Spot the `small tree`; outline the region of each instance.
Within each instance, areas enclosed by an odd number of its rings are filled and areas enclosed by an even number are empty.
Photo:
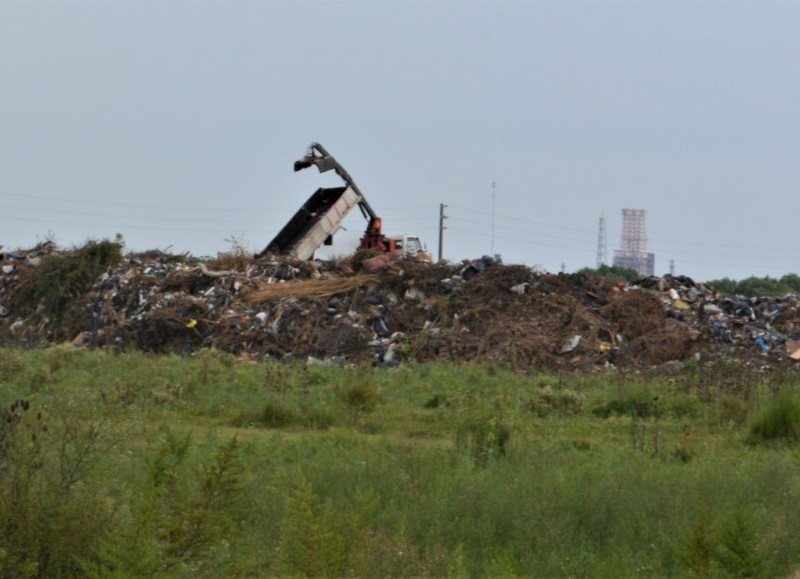
[[[636,270],[619,266],[610,266],[604,264],[597,268],[584,268],[578,271],[577,273],[589,276],[600,277],[608,279],[613,282],[625,281],[626,282],[633,282],[641,277]]]

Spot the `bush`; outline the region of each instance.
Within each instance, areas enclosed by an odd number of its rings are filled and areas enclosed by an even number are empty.
[[[190,434],[178,435],[167,429],[147,464],[147,482],[124,525],[111,537],[96,549],[92,558],[81,558],[81,564],[84,572],[91,577],[176,576],[214,576],[212,560],[235,530],[235,521],[231,513],[237,505],[244,488],[245,469],[238,440],[233,438],[219,444],[198,463],[190,464],[192,445]]]
[[[29,278],[20,281],[15,298],[18,307],[24,311],[32,311],[40,305],[45,316],[55,319],[62,319],[68,304],[87,291],[97,282],[100,275],[109,268],[116,266],[122,259],[122,241],[88,241],[85,246],[71,252],[61,254],[55,253],[45,256]]]
[[[657,416],[659,412],[658,399],[655,397],[647,399],[640,396],[630,396],[624,398],[612,400],[602,406],[594,408],[591,412],[595,415],[602,418],[608,418],[612,416],[618,416],[629,415],[635,418],[647,418]]]
[[[667,400],[667,412],[676,418],[697,418],[702,414],[703,406],[699,399],[694,395],[683,395],[677,394]]]
[[[303,576],[308,577],[344,575],[354,554],[358,551],[361,540],[356,527],[347,516],[343,516],[341,507],[337,509],[330,502],[320,505],[310,484],[301,475],[286,502],[285,514],[281,526],[280,540],[275,550],[275,565],[280,576]]]
[[[491,461],[506,455],[506,448],[511,436],[511,428],[500,417],[489,414],[479,414],[470,417],[463,421],[457,432],[456,439],[457,447],[467,451],[471,456],[477,466],[484,467]]]
[[[725,522],[720,533],[720,545],[716,553],[716,558],[721,567],[725,570],[727,576],[734,577],[763,577],[768,576],[765,565],[766,561],[759,538],[764,535],[753,513],[738,505]]]
[[[747,402],[736,396],[725,395],[718,398],[716,402],[716,421],[720,424],[732,424],[736,426],[741,426],[746,423],[750,413],[750,408]]]
[[[372,381],[371,370],[361,368],[358,372],[354,379],[338,387],[336,391],[337,396],[352,410],[360,414],[373,411],[377,405],[378,399],[378,390]]]
[[[545,417],[553,413],[557,413],[566,416],[572,416],[579,415],[583,407],[584,397],[580,394],[568,389],[553,390],[550,386],[546,386],[539,391],[537,398],[529,401],[526,405],[528,409],[541,417]]]
[[[231,424],[235,426],[263,425],[272,428],[280,428],[292,426],[302,426],[317,429],[325,429],[336,423],[336,417],[329,406],[319,401],[306,400],[298,401],[293,397],[270,394],[261,408],[257,412],[245,411],[232,419]]]
[[[256,417],[256,421],[271,427],[283,427],[298,422],[299,418],[292,408],[290,408],[285,399],[276,396],[271,398],[267,401],[259,415]]]
[[[781,393],[759,413],[750,428],[749,442],[754,443],[781,439],[793,442],[800,440],[800,401],[795,393]]]
[[[0,549],[0,577],[37,577],[77,576],[79,570],[77,558],[90,557],[91,551],[110,533],[114,520],[114,503],[105,489],[94,485],[90,475],[102,455],[97,446],[102,434],[99,424],[85,424],[64,411],[58,420],[32,405],[28,400],[20,399],[0,413],[0,535],[2,542]]]
[[[18,352],[14,350],[2,349],[0,352],[0,384],[9,383],[13,381],[29,368],[29,364],[26,358]]]

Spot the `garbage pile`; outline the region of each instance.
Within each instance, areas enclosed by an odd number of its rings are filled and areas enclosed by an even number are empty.
[[[3,254],[0,264],[0,346],[35,347],[68,341],[86,347],[136,348],[153,353],[190,353],[201,348],[215,348],[248,360],[301,360],[310,363],[354,363],[370,361],[383,366],[438,360],[499,362],[510,366],[560,370],[586,370],[607,366],[648,368],[690,359],[728,357],[774,367],[800,361],[800,320],[797,295],[756,299],[721,295],[714,289],[682,276],[650,277],[628,285],[578,274],[545,274],[522,265],[507,265],[487,257],[455,264],[436,264],[379,256],[367,260],[301,261],[270,255],[257,259],[242,253],[223,254],[208,261],[156,251],[122,256],[101,271],[86,269],[82,277],[76,277],[79,266],[56,268],[53,256],[74,257],[79,250],[61,250],[49,243],[29,250]]]

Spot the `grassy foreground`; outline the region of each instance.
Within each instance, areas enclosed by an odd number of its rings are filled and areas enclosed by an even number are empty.
[[[439,576],[677,576],[789,576],[800,572],[800,403],[795,396],[800,380],[787,374],[759,377],[733,365],[689,365],[670,378],[609,372],[595,375],[557,375],[508,371],[494,366],[423,365],[390,370],[241,363],[216,351],[204,351],[187,358],[110,353],[59,347],[35,351],[0,350],[0,577]]]

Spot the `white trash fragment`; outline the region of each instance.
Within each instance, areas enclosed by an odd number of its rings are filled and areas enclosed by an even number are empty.
[[[562,345],[560,351],[561,354],[569,353],[576,349],[579,344],[581,340],[581,335],[574,335],[566,340]]]

